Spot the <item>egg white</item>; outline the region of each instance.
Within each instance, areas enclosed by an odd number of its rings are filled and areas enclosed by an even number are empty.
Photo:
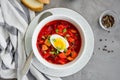
[[[50,41],[54,48],[55,48],[61,52],[62,52],[68,48],[69,46],[69,44],[67,40],[63,37],[57,34],[53,34],[52,36],[51,34]],[[62,45],[62,44],[58,43],[57,47],[56,48],[56,44],[54,44],[54,41],[60,39],[62,42],[63,40],[63,45],[64,46],[65,44],[65,48],[63,49],[58,49],[58,47],[61,47]]]

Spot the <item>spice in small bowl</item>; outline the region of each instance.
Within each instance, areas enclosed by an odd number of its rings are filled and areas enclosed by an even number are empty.
[[[101,16],[100,15],[99,22],[101,27],[106,30],[110,30],[115,27],[118,20],[115,12],[111,10],[106,10],[108,11],[104,11]]]
[[[104,27],[108,28],[113,27],[113,25],[115,22],[114,17],[111,15],[106,15],[104,16],[103,16],[102,20],[101,20]]]

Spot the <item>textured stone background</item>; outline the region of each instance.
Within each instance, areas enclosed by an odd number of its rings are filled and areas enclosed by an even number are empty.
[[[117,14],[118,18],[120,18],[120,0],[51,0],[51,4],[50,5],[46,5],[45,8],[46,9],[57,7],[63,7],[75,10],[76,11],[82,15],[88,22],[91,26],[92,29],[94,33],[95,40],[95,44],[94,53],[91,59],[87,65],[80,71],[73,75],[63,78],[63,80],[120,80],[120,21],[118,24],[115,29],[110,32],[108,32],[102,29],[99,24],[98,21],[99,17],[103,11],[110,9],[110,10],[114,10]],[[102,50],[105,48],[107,51]]]

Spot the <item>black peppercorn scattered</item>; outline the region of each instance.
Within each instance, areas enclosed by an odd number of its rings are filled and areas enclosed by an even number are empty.
[[[104,40],[107,41],[107,39]]]
[[[100,48],[97,49],[100,50]]]
[[[106,46],[105,44],[104,48],[108,47]]]
[[[114,41],[111,42],[114,43]]]
[[[114,52],[112,49],[111,52]]]
[[[107,32],[110,33],[110,31]]]
[[[101,41],[102,41],[102,39],[98,40]]]
[[[109,54],[111,51],[108,51]]]
[[[107,51],[107,49],[103,48],[103,51]]]

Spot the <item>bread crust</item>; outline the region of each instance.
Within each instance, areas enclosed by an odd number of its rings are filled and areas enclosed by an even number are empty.
[[[34,7],[26,2],[25,0],[21,0],[22,3],[27,7],[36,12],[38,12],[42,10],[43,10],[43,8],[44,4],[42,2],[40,7]]]
[[[38,1],[45,4],[49,4],[50,2],[50,0],[36,0]]]

